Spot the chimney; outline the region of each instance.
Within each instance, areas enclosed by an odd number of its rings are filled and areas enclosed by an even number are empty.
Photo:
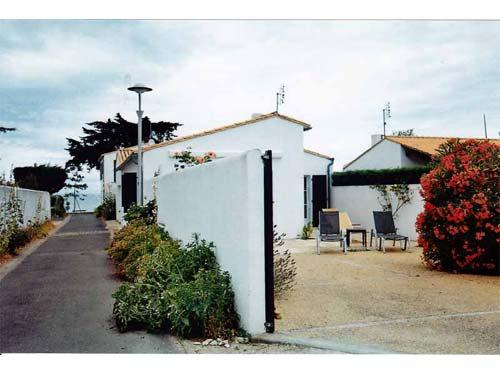
[[[371,135],[371,146],[373,146],[377,143],[383,139],[383,135],[381,134],[373,134],[375,135]]]

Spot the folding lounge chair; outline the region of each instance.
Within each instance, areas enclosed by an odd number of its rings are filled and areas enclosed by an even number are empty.
[[[343,252],[346,253],[347,249],[346,239],[342,232],[340,228],[339,211],[335,211],[331,212],[319,212],[319,226],[317,236],[317,254],[320,254],[320,241],[337,242],[342,242]]]
[[[400,241],[400,246],[404,252],[406,251],[408,242],[408,237],[398,234],[395,226],[393,217],[392,212],[388,211],[373,211],[374,222],[375,226],[375,234],[371,233],[370,240],[370,248],[372,245],[372,240],[374,236],[379,242],[378,251],[382,250],[385,254],[385,240],[393,240],[393,246],[395,246],[396,239]],[[402,242],[404,239],[404,247],[403,249]]]

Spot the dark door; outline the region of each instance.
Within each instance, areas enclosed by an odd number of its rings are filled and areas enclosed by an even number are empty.
[[[327,207],[327,182],[326,175],[313,175],[312,178],[312,204],[313,226],[317,227],[319,223],[319,213],[321,209]]]
[[[122,206],[124,209],[125,213],[132,204],[136,203],[137,199],[137,184],[136,173],[124,173],[122,176]]]
[[[272,156],[272,150],[267,150],[263,156],[264,194],[264,255],[265,277],[265,329],[267,333],[273,333],[275,328],[274,325],[275,307],[274,294],[274,235],[273,212],[273,179]]]

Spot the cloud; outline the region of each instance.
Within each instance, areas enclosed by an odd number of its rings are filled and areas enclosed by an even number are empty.
[[[487,114],[491,134],[498,134],[500,119],[500,58],[499,51],[500,22],[360,21],[47,21],[0,21],[0,89],[8,93],[0,110],[0,123],[20,128],[17,133],[0,136],[0,170],[7,169],[10,163],[65,162],[65,137],[76,137],[86,122],[108,118],[119,112],[131,119],[135,119],[136,97],[125,88],[136,81],[148,83],[155,91],[144,96],[144,111],[154,120],[165,120],[185,123],[178,133],[184,134],[248,118],[252,113],[274,111],[275,93],[282,82],[287,86],[286,102],[280,111],[311,123],[314,130],[305,133],[305,147],[336,156],[335,169],[339,168],[369,146],[371,134],[380,133],[382,128],[381,111],[385,101],[391,101],[393,113],[388,130],[414,128],[419,135],[482,136],[482,112]],[[97,190],[96,175],[92,175],[92,188]]]

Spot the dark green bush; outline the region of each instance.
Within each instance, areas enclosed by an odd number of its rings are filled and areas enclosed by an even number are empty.
[[[66,171],[63,167],[46,164],[39,165],[35,164],[34,166],[18,167],[13,169],[14,178],[18,187],[29,189],[46,191],[52,194],[56,193],[62,189],[68,176]]]
[[[115,301],[113,312],[118,328],[122,331],[140,327],[152,331],[167,329],[183,337],[207,336],[212,337],[230,337],[238,327],[238,318],[234,306],[234,297],[231,287],[230,276],[219,269],[214,252],[214,245],[195,236],[193,241],[182,248],[179,242],[168,239],[160,243],[154,251],[141,257],[134,283],[123,284],[113,296]]]
[[[64,198],[63,196],[54,194],[56,195],[51,195],[51,214],[52,216],[63,217],[66,215],[66,211],[64,205]]]
[[[417,167],[409,167],[389,169],[369,170],[360,170],[340,172],[336,172],[332,174],[332,186],[372,185],[412,184],[416,184],[420,183],[420,177],[424,174],[430,172],[430,166],[419,166]]]
[[[229,337],[233,336],[238,326],[238,319],[233,304],[234,296],[231,286],[231,277],[217,267],[209,270],[201,269],[194,275],[194,279],[189,282],[175,284],[166,290],[166,297],[169,301],[170,323],[172,332],[183,337],[196,337],[200,336],[211,337]]]
[[[16,250],[24,246],[31,241],[33,237],[29,228],[23,228],[19,227],[12,231],[8,239],[7,250],[9,254],[15,254]]]
[[[116,218],[116,204],[115,197],[113,194],[109,193],[105,194],[103,198],[103,202],[94,210],[96,217],[101,217],[105,219],[106,220],[115,220]]]
[[[156,224],[157,220],[157,207],[156,200],[152,200],[142,206],[133,204],[133,205],[129,207],[127,211],[124,215],[124,219],[127,223],[131,223],[135,221],[141,221],[148,225]]]

